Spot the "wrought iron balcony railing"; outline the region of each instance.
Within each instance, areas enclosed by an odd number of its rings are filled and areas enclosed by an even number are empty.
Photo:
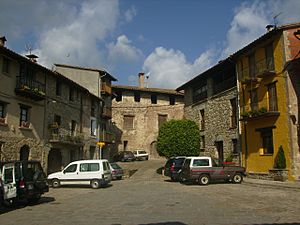
[[[22,76],[17,76],[16,88],[15,89],[16,93],[19,95],[30,98],[36,101],[39,101],[45,99],[46,96],[45,91],[45,84],[42,83],[34,80],[33,79]]]

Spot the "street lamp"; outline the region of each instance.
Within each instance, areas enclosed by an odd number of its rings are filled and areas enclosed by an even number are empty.
[[[299,40],[300,40],[300,30],[298,30],[294,32],[294,36]]]

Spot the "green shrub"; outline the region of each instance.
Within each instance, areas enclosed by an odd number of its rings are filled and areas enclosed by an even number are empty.
[[[198,126],[194,121],[183,119],[185,120],[171,120],[163,124],[159,131],[157,142],[157,150],[160,155],[168,157],[183,155],[186,156],[195,156],[199,155],[200,151],[200,134]]]
[[[278,152],[275,158],[274,167],[274,168],[279,169],[285,169],[286,167],[286,160],[284,152],[282,145],[280,145]]]

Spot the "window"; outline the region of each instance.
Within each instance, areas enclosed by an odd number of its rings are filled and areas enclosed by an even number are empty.
[[[77,125],[76,121],[72,120],[71,123],[71,135],[75,135],[76,133],[76,125]]]
[[[266,69],[269,70],[274,70],[274,64],[273,49],[273,45],[272,43],[268,45],[265,48],[265,55],[266,59],[265,57],[266,63],[265,61],[266,65]]]
[[[117,91],[116,93],[117,97],[116,95],[116,101],[118,102],[122,101],[122,91]]]
[[[134,120],[134,116],[128,115],[124,115],[123,122],[124,126],[123,124],[124,129],[129,130],[133,129],[134,128],[133,124]]]
[[[175,105],[175,97],[174,96],[170,96],[169,99],[170,105]]]
[[[236,98],[232,98],[234,99],[230,99],[231,111],[231,128],[236,128],[237,126],[237,103]]]
[[[77,164],[72,164],[74,165],[71,165],[64,170],[65,173],[72,173],[76,171],[77,169]]]
[[[80,172],[90,172],[99,171],[99,163],[84,163],[80,164]]]
[[[193,90],[193,103],[195,103],[199,101],[204,100],[206,97],[207,99],[207,82],[206,80],[204,81],[200,84],[199,85],[199,86],[194,87]]]
[[[62,92],[62,86],[59,79],[56,79],[56,94],[57,96],[61,96]]]
[[[103,171],[111,170],[110,169],[110,168],[107,162],[102,162],[103,167]]]
[[[255,57],[254,53],[248,56],[249,70],[249,75],[250,77],[248,78],[253,78],[251,79],[255,78]]]
[[[151,94],[151,104],[157,104],[157,95],[153,94]]]
[[[54,117],[54,123],[57,123],[58,126],[62,125],[61,124],[61,116],[55,114]]]
[[[10,72],[10,67],[11,61],[7,58],[3,57],[3,62],[2,66],[3,64],[2,71],[4,73],[5,73],[9,74]]]
[[[20,124],[18,124],[22,127],[29,127],[29,107],[24,106],[20,106]]]
[[[205,128],[205,113],[203,108],[201,111],[200,109],[200,130],[204,130]]]
[[[200,136],[200,148],[201,150],[205,150],[205,136]]]
[[[194,159],[193,164],[193,166],[209,166],[209,160],[207,159]]]
[[[4,170],[4,177],[3,181],[4,179],[4,184],[8,184],[13,182],[14,180],[14,175],[13,171],[14,173],[14,168],[8,168]]]
[[[239,150],[238,152],[238,143],[237,139],[232,139],[232,152],[234,155],[238,154]]]
[[[258,98],[257,89],[254,89],[250,91],[250,95],[251,101],[250,106],[251,104],[251,110],[253,111],[257,111],[258,109]]]
[[[134,92],[134,101],[136,102],[140,102],[140,93],[138,92]]]
[[[96,102],[93,100],[92,99],[91,106],[91,116],[94,117],[96,116],[96,110],[97,106],[96,108]]]
[[[74,101],[75,99],[75,88],[74,90],[71,86],[69,89],[69,101]]]
[[[277,97],[276,84],[277,83],[273,83],[268,85],[268,89],[269,105],[269,111],[278,111]]]
[[[158,126],[159,130],[161,127],[167,120],[168,115],[158,115]]]
[[[0,102],[0,118],[6,118],[6,106],[7,104],[3,102]]]
[[[272,154],[274,153],[273,144],[273,139],[272,128],[262,128],[264,129],[260,129],[262,139],[262,143],[264,154]]]
[[[97,125],[96,120],[97,119],[93,118],[91,120],[91,136],[96,136],[97,134]]]

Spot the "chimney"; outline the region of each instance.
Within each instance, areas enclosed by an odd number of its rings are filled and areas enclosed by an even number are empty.
[[[269,32],[275,29],[276,28],[275,25],[267,25],[266,28],[268,32]]]
[[[33,54],[29,54],[25,56],[31,61],[36,63],[37,61],[38,56],[37,56]]]
[[[6,36],[1,36],[0,39],[0,46],[3,47],[5,46],[5,42],[8,40],[4,37]]]
[[[138,74],[139,78],[139,86],[140,88],[144,88],[145,86],[145,74],[142,72],[141,72]]]

